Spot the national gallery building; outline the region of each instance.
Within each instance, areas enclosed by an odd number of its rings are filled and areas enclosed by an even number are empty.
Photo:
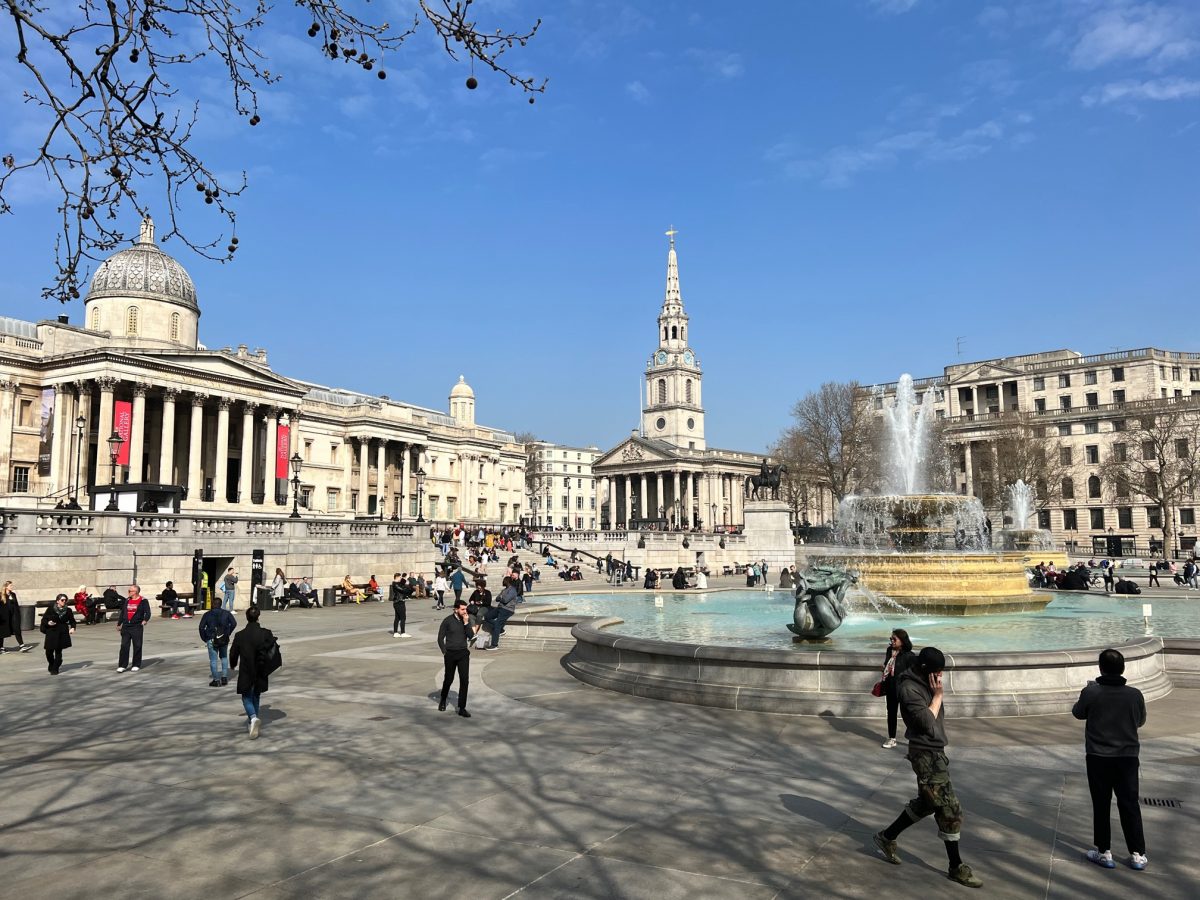
[[[448,413],[288,378],[271,370],[263,349],[207,349],[197,341],[200,310],[193,282],[181,265],[156,245],[153,222],[145,220],[137,243],[105,260],[96,271],[85,300],[83,326],[60,320],[34,323],[0,317],[0,507],[47,509],[76,497],[81,507],[104,509],[115,494],[121,510],[157,509],[196,513],[285,514],[292,512],[291,479],[298,477],[300,506],[320,516],[414,519],[420,508],[425,520],[517,523],[521,515],[526,451],[509,432],[476,424],[474,393],[461,377],[450,391]]]

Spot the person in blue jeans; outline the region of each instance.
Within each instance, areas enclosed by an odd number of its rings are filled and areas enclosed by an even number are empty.
[[[524,601],[516,587],[512,578],[506,577],[503,581],[503,587],[501,592],[495,600],[495,605],[485,616],[491,627],[491,643],[487,649],[496,649],[502,632],[508,619],[515,613],[516,606]]]
[[[228,611],[232,612],[234,608],[238,578],[234,570],[231,566],[225,574],[219,586],[223,594],[223,608]]]
[[[467,583],[467,578],[461,566],[453,571],[449,579],[449,584],[454,593],[454,600],[461,600],[463,591]]]
[[[205,643],[208,651],[211,679],[209,687],[224,686],[228,684],[229,665],[228,652],[230,638],[236,628],[236,620],[232,613],[222,608],[215,608],[206,612],[199,622],[199,636]]]
[[[248,733],[251,740],[258,739],[261,730],[260,713],[261,695],[269,690],[268,674],[258,671],[257,661],[259,648],[273,635],[259,625],[260,610],[252,605],[246,611],[247,625],[233,637],[229,657],[230,667],[238,670],[237,691],[242,698],[243,706],[249,721]]]

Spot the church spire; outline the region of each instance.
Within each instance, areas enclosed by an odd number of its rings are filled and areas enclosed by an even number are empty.
[[[670,239],[667,269],[667,277],[664,301],[664,308],[674,305],[682,308],[682,303],[679,282],[677,258],[674,241],[674,236],[678,233],[672,225],[666,234]]]

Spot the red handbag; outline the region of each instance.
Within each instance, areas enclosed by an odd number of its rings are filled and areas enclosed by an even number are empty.
[[[875,683],[871,690],[872,696],[879,697],[883,696],[884,689],[883,688],[883,681],[881,680]]]

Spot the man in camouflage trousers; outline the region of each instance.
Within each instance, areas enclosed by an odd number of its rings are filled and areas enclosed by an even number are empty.
[[[927,647],[921,650],[916,662],[900,678],[897,690],[909,748],[907,757],[917,778],[918,795],[907,804],[897,819],[884,830],[872,836],[874,843],[888,862],[900,865],[897,838],[902,831],[923,818],[933,814],[945,846],[949,862],[948,878],[960,884],[978,889],[983,884],[960,858],[959,843],[963,814],[948,771],[949,763],[944,751],[947,743],[944,725],[943,689],[942,680],[945,658],[938,648]]]

